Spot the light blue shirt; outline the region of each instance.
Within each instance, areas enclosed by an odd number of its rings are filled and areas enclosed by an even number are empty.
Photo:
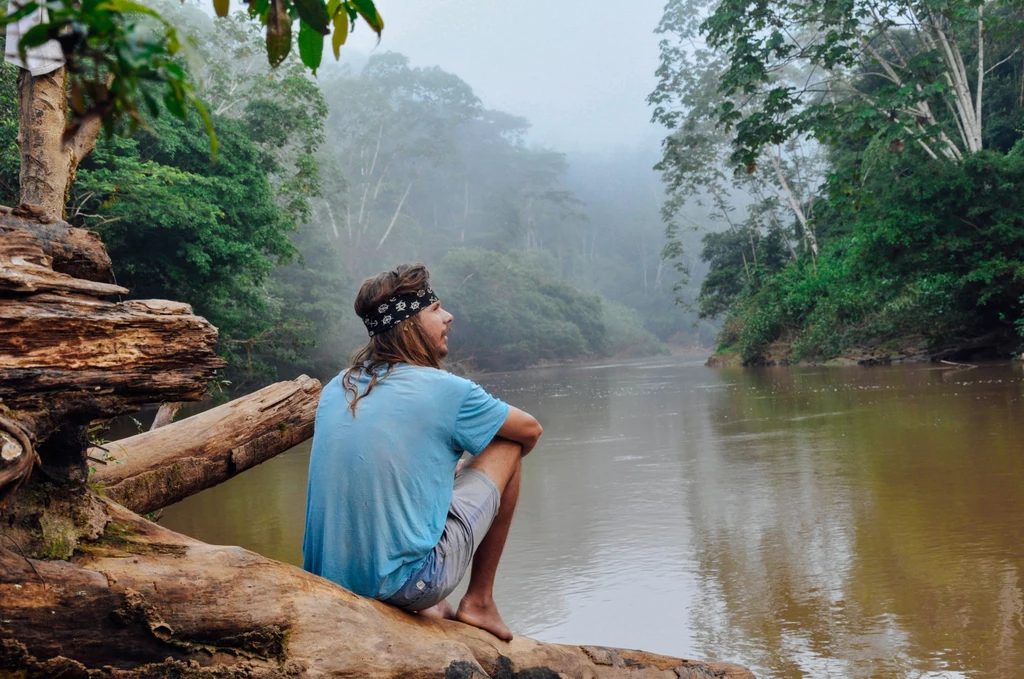
[[[454,471],[462,450],[478,455],[488,444],[507,418],[509,406],[490,395],[475,383],[442,370],[400,363],[358,403],[354,418],[339,374],[324,387],[318,406],[310,461],[304,549],[304,569],[333,581],[362,596],[384,599],[394,594],[423,563],[441,537],[452,496]],[[357,382],[362,394],[370,378],[364,375]]]

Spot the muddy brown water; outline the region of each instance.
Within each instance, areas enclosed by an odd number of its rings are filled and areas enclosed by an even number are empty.
[[[498,604],[513,631],[548,641],[642,648],[673,655],[735,661],[751,667],[761,678],[832,677],[1024,677],[1024,366],[999,363],[965,371],[928,365],[873,368],[706,369],[698,361],[665,359],[635,363],[546,369],[486,376],[479,381],[496,395],[539,416],[546,429],[541,445],[526,459],[520,503],[495,588]],[[168,509],[161,523],[209,542],[240,545],[276,558],[300,564],[309,443]]]

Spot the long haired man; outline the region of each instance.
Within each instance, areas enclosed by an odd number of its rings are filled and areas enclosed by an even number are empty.
[[[368,330],[369,342],[354,357],[350,367],[324,387],[318,408],[310,464],[303,567],[354,592],[424,615],[456,619],[488,631],[503,640],[513,639],[492,598],[496,571],[505,544],[519,492],[522,458],[533,449],[543,431],[536,418],[491,396],[477,384],[441,369],[453,319],[430,287],[429,274],[423,265],[403,265],[363,281],[355,301],[355,310]],[[469,588],[455,611],[445,600],[470,569]],[[463,450],[474,457],[459,471]]]

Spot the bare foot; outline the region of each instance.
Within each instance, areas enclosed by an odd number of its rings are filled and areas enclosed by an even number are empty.
[[[502,619],[493,600],[486,603],[482,603],[470,600],[467,596],[461,601],[455,619],[466,624],[474,626],[489,632],[502,640],[509,641],[513,640],[513,635]]]
[[[426,609],[419,611],[418,614],[425,617],[437,619],[447,619],[452,620],[456,619],[455,613],[447,600],[443,600],[435,605]]]

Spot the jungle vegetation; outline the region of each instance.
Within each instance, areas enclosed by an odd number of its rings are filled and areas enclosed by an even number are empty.
[[[351,307],[360,280],[403,261],[422,261],[432,269],[436,288],[457,318],[450,360],[461,369],[511,370],[542,362],[617,355],[640,356],[666,352],[666,341],[710,344],[716,329],[676,304],[657,206],[663,194],[649,156],[594,160],[572,167],[564,154],[527,144],[528,120],[487,108],[461,78],[435,67],[414,67],[404,55],[384,51],[348,64],[323,66],[315,79],[296,50],[271,67],[262,26],[244,11],[214,20],[191,5],[150,3],[178,36],[190,36],[173,57],[199,106],[180,110],[159,95],[158,81],[139,85],[153,109],[140,111],[138,128],[126,136],[111,128],[81,165],[69,192],[66,215],[71,224],[99,231],[111,255],[117,281],[138,297],[185,301],[220,329],[219,352],[230,361],[225,378],[239,392],[303,372],[327,379],[346,365],[351,351],[365,341],[365,331]],[[18,181],[14,69],[4,64],[0,84],[0,198],[15,205]],[[614,200],[601,184],[621,183]],[[216,148],[211,145],[207,124],[215,131]]]
[[[1020,2],[909,0],[786,0],[782,2],[671,0],[658,31],[663,35],[659,86],[650,96],[655,118],[670,128],[660,165],[670,196],[663,209],[670,241],[677,243],[686,223],[679,210],[698,201],[710,207],[700,256],[710,269],[697,298],[702,318],[724,318],[718,350],[749,363],[829,359],[846,356],[878,361],[906,355],[941,357],[1005,354],[1021,346],[1024,329],[1024,61],[1020,40],[1024,7]]]

